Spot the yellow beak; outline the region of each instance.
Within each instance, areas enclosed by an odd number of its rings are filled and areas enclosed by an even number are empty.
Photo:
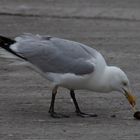
[[[132,106],[133,107],[135,107],[136,103],[136,97],[134,96],[129,92],[125,91],[125,95],[127,99]]]

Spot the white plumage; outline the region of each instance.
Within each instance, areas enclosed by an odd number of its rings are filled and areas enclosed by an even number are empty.
[[[112,66],[108,66],[105,61],[103,57],[99,52],[92,48],[80,43],[63,39],[47,36],[34,35],[30,34],[26,34],[16,38],[9,46],[10,51],[13,53],[29,62],[33,67],[49,80],[51,81],[54,86],[52,100],[50,108],[50,112],[52,116],[55,116],[54,109],[54,102],[55,96],[57,92],[57,88],[60,86],[69,89],[76,108],[76,112],[79,114],[82,114],[75,99],[74,90],[84,89],[99,92],[104,92],[119,91],[128,96],[130,92],[129,80],[124,72],[120,68]],[[131,104],[135,104],[134,100]],[[4,48],[8,50],[5,46]]]

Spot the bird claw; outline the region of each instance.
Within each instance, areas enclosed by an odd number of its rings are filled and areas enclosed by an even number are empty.
[[[76,112],[77,116],[84,117],[82,118],[89,117],[97,117],[99,115],[95,114],[89,114],[81,112]]]
[[[56,118],[69,118],[69,116],[68,115],[60,114],[55,112],[51,112],[53,113],[50,113],[51,117]]]

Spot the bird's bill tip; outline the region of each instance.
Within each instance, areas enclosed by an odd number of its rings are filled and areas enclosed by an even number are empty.
[[[135,96],[130,93],[132,92],[126,92],[125,95],[127,99],[133,108],[135,107],[136,103],[136,97]]]

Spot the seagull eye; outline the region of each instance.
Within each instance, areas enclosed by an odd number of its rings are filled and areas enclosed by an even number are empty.
[[[122,83],[124,84],[122,85],[127,86],[127,83],[125,82]]]

